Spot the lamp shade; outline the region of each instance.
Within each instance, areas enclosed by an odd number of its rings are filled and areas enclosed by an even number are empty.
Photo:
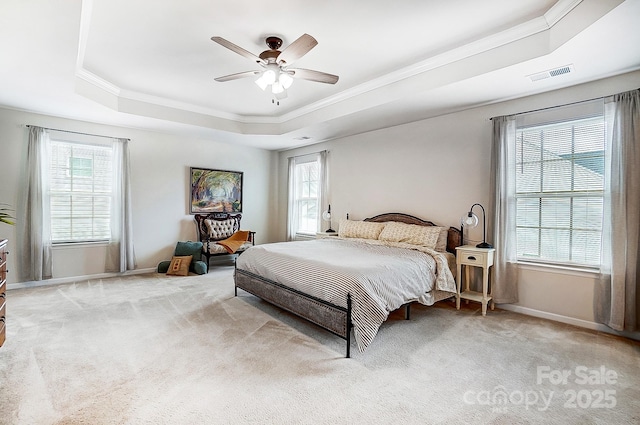
[[[255,82],[263,91],[267,89],[267,87],[271,86],[270,92],[278,99],[286,98],[286,90],[293,84],[293,78],[285,72],[282,72],[278,66],[274,64],[269,64],[267,69],[261,73],[260,77]]]
[[[328,221],[329,223],[329,230],[328,228],[326,232],[330,232],[333,233],[336,231],[331,228],[331,207],[329,203],[328,208],[328,210],[327,210],[322,213],[322,217],[324,221]]]
[[[280,74],[280,76],[279,80],[284,89],[288,89],[292,84],[293,82],[293,78],[288,74],[284,72]]]
[[[278,81],[277,81],[272,84],[272,93],[274,94],[278,94],[283,92],[284,90],[284,88],[282,84]]]
[[[467,227],[468,228],[473,228],[477,226],[479,222],[478,216],[474,213],[470,212],[466,214],[461,218],[461,224]]]
[[[486,242],[486,219],[485,210],[483,206],[478,203],[474,203],[471,207],[467,213],[461,217],[461,225],[464,227],[473,228],[477,226],[479,222],[478,216],[473,212],[473,208],[477,206],[481,207],[483,218],[483,242],[476,245],[477,248],[484,248],[488,249],[493,247],[492,245]]]
[[[254,82],[264,91],[268,85],[265,80],[264,75],[264,73]]]

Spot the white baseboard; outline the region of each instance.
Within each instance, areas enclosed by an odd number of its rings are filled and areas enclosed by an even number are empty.
[[[43,286],[54,285],[97,279],[109,278],[113,277],[152,273],[156,271],[156,268],[148,268],[144,269],[138,269],[121,273],[105,273],[90,275],[67,277],[56,278],[38,281],[31,281],[7,284],[7,290],[30,288]]]
[[[629,338],[636,340],[640,340],[640,332],[622,332],[616,331],[603,324],[561,315],[516,305],[508,304],[495,305],[502,309],[540,318],[546,319],[589,329]]]

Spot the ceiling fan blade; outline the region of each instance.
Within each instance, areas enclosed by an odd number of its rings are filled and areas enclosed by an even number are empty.
[[[266,63],[264,60],[250,52],[221,37],[215,36],[210,38],[211,40],[253,61],[262,64]]]
[[[262,71],[247,71],[245,72],[237,73],[224,76],[215,78],[215,81],[222,82],[224,82],[239,79],[250,77],[258,75],[262,73]]]
[[[317,40],[309,34],[304,34],[292,43],[278,55],[276,60],[279,64],[283,64],[285,66],[291,64],[303,56],[318,44]]]
[[[338,81],[339,77],[338,76],[322,72],[312,70],[295,68],[288,68],[287,71],[295,78],[307,80],[324,83],[330,84],[334,84]]]

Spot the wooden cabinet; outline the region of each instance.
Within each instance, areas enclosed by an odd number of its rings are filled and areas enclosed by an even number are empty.
[[[7,240],[0,240],[0,346],[2,346],[5,340],[6,336],[6,294],[7,278],[6,280],[7,272]]]

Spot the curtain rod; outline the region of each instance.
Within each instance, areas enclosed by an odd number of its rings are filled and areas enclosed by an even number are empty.
[[[593,101],[607,98],[608,96],[599,97],[568,103],[542,108],[526,111],[516,113],[512,114],[508,114],[511,116],[515,116],[530,113],[538,112],[551,109],[579,104]],[[489,118],[490,121],[500,116],[497,116]]]
[[[74,131],[57,129],[53,128],[43,127],[30,125],[26,125],[27,128],[35,127],[39,127],[48,130],[64,132],[75,134],[92,136],[97,137],[109,138],[114,139],[121,139],[120,137],[116,137],[101,135],[94,134]],[[125,140],[129,141],[132,140],[128,138],[124,138]]]
[[[320,151],[315,152],[311,152],[306,154],[296,155],[287,157],[287,159],[294,158],[302,157],[310,155],[321,154],[319,153],[326,152],[327,154],[331,151],[325,149]]]
[[[606,99],[616,95],[612,95],[597,97],[585,100],[579,101],[558,105],[526,111],[513,114],[508,114],[515,116],[523,114],[537,112],[555,108],[574,105],[602,99]],[[640,88],[636,89],[632,89],[627,92],[632,92],[636,90],[640,90]],[[488,120],[492,120],[497,117],[492,117]],[[626,92],[616,93],[619,94],[628,93]]]

